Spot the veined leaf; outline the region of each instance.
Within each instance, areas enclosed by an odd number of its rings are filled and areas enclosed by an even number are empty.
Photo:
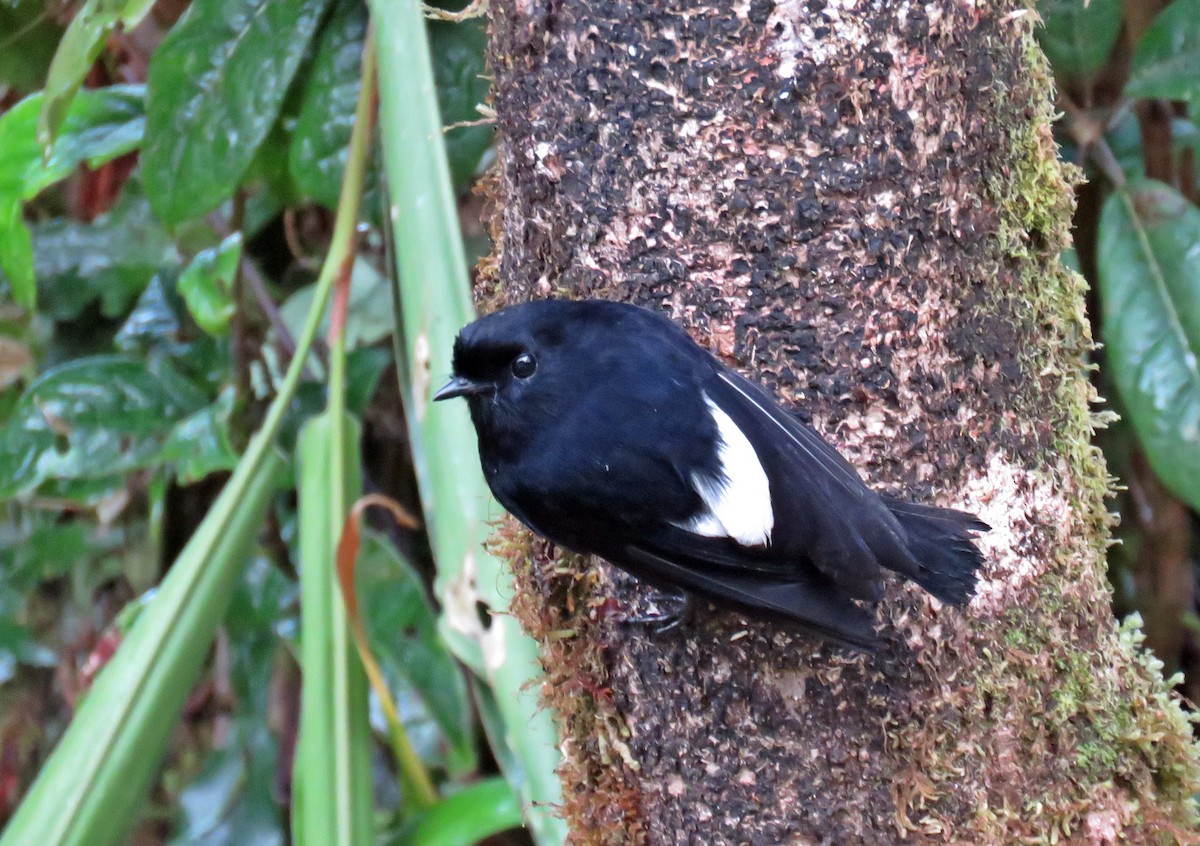
[[[1132,423],[1154,469],[1167,487],[1195,508],[1200,508],[1200,269],[1200,211],[1166,184],[1142,180],[1130,183],[1126,192],[1115,192],[1105,204],[1100,223],[1099,266],[1104,328],[1110,367]]]
[[[1133,57],[1130,75],[1124,91],[1126,97],[1173,99],[1193,101],[1200,95],[1200,0],[1174,0],[1155,19],[1143,35]]]
[[[280,112],[285,95],[328,0],[215,0],[193,4],[156,50],[150,64],[147,115],[147,141],[142,157],[143,177],[156,211],[169,226],[208,213],[230,196]]]
[[[203,393],[164,363],[151,370],[143,361],[117,356],[77,359],[48,372],[29,386],[0,433],[0,496],[10,496],[31,489],[50,478],[101,478],[156,462],[171,426],[205,405]]]

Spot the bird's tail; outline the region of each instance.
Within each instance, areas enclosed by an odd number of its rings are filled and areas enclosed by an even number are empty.
[[[900,501],[885,497],[884,501],[906,531],[908,550],[918,566],[910,576],[927,591],[944,602],[957,606],[965,605],[974,593],[978,569],[982,562],[982,555],[974,542],[975,533],[989,530],[990,526],[967,512]]]

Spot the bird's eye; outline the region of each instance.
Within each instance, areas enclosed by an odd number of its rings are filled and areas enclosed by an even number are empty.
[[[526,379],[533,375],[537,367],[536,359],[530,353],[523,353],[515,358],[511,365],[511,371],[515,377],[522,379]]]

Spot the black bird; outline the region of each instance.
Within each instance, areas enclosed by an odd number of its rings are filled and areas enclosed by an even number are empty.
[[[567,549],[600,556],[659,589],[702,597],[737,608],[752,618],[795,621],[812,631],[845,643],[869,648],[876,641],[871,616],[852,600],[879,600],[886,569],[911,579],[944,602],[963,606],[973,593],[981,556],[972,539],[988,525],[964,512],[899,501],[870,491],[847,461],[810,428],[782,409],[768,392],[725,367],[666,317],[632,305],[603,301],[540,300],[507,308],[468,324],[455,340],[452,378],[433,399],[467,398],[486,480],[500,503],[529,528]]]

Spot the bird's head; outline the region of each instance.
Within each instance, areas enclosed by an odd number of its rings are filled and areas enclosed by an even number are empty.
[[[480,318],[462,329],[454,345],[452,378],[433,396],[434,402],[461,396],[468,400],[474,424],[481,434],[534,437],[542,422],[569,414],[574,406],[598,383],[644,372],[644,365],[637,362],[644,352],[636,346],[641,320],[668,321],[641,308],[621,303],[598,301],[539,300],[507,308]]]

